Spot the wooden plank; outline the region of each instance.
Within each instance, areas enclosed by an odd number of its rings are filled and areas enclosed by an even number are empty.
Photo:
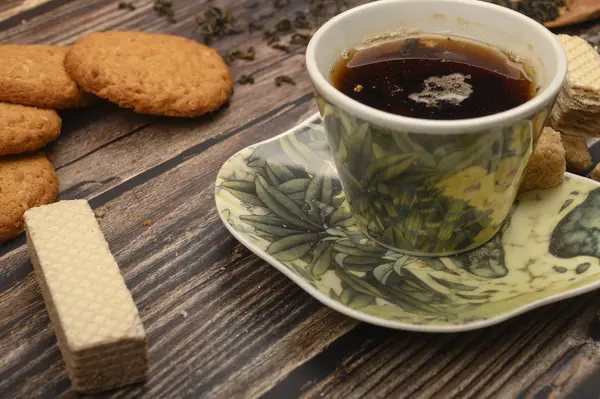
[[[287,392],[301,392],[303,397],[323,397],[358,398],[362,397],[427,398],[457,398],[472,397],[493,398],[540,397],[551,386],[556,398],[564,396],[590,372],[598,357],[590,355],[597,344],[584,336],[590,319],[595,319],[595,310],[600,303],[598,296],[593,294],[567,302],[545,307],[500,325],[469,333],[438,335],[398,332],[365,325],[360,325],[309,362],[297,369],[265,395],[264,398],[279,398]]]
[[[4,0],[0,5],[0,21],[7,19],[13,16],[31,9],[41,5],[50,1],[51,0]]]

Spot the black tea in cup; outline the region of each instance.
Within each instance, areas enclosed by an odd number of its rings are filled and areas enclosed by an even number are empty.
[[[347,52],[334,67],[331,77],[333,85],[346,95],[363,104],[386,112],[409,117],[424,119],[450,120],[474,118],[498,113],[519,106],[535,96],[536,92],[535,82],[521,63],[514,61],[500,50],[474,41],[452,36],[431,35],[401,39],[360,47]]]

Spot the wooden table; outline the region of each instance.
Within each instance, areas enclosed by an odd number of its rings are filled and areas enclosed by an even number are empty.
[[[215,211],[213,195],[215,175],[224,161],[238,150],[286,130],[315,109],[301,48],[288,53],[268,48],[259,32],[221,38],[213,43],[222,52],[254,45],[258,57],[253,61],[237,61],[231,66],[235,77],[253,72],[256,84],[237,87],[230,107],[212,116],[187,121],[138,115],[105,103],[82,111],[63,112],[64,126],[62,138],[52,147],[53,159],[59,175],[61,199],[87,198],[93,207],[107,212],[100,222],[138,306],[149,337],[150,378],[147,384],[110,392],[107,397],[267,398],[318,397],[429,397],[559,398],[576,389],[600,395],[600,379],[584,382],[600,362],[600,295],[593,293],[536,310],[497,326],[469,333],[438,335],[395,331],[357,322],[323,306],[278,272],[240,245],[226,230]],[[26,250],[23,237],[0,247],[0,396],[27,398],[74,397]],[[244,7],[241,1],[175,0],[176,24],[157,16],[150,0],[135,0],[136,10],[120,10],[114,0],[6,0],[0,3],[0,43],[68,44],[89,32],[114,29],[173,33],[199,39],[194,16],[212,2],[226,9],[236,4],[234,14],[239,22],[271,7],[272,0],[258,1],[256,9]],[[568,29],[599,45],[600,22]],[[283,73],[292,77],[298,84],[275,87],[273,78]],[[296,0],[287,6],[285,12],[308,7],[309,1]]]

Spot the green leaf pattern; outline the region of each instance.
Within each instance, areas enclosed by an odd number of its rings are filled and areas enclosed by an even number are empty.
[[[495,234],[502,221],[510,210],[509,206],[492,208],[492,204],[499,202],[509,204],[513,202],[532,143],[533,133],[530,123],[520,123],[505,129],[494,129],[476,134],[420,135],[391,131],[363,121],[332,105],[326,105],[324,122],[330,142],[335,143],[333,155],[348,202],[360,226],[374,239],[386,245],[416,253],[454,253],[479,246]],[[457,182],[471,181],[462,192],[447,190]]]

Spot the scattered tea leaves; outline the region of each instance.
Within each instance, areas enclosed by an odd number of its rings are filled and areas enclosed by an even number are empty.
[[[270,29],[266,29],[263,34],[263,38],[269,46],[270,45],[280,40],[280,38],[278,32]]]
[[[565,0],[529,0],[525,1],[503,0],[484,0],[484,1],[506,7],[517,11],[541,23],[551,21],[555,19],[559,16],[561,9],[565,8],[566,5]]]
[[[254,84],[254,79],[251,75],[243,74],[238,78],[237,83],[243,85],[250,84]]]
[[[284,53],[289,53],[290,51],[290,47],[277,42],[278,43],[273,43],[271,46],[271,48],[276,49],[282,51],[286,52]]]
[[[258,20],[261,20],[268,19],[274,16],[275,14],[275,12],[274,11],[271,11],[264,13],[258,16]]]
[[[254,47],[250,47],[245,51],[239,50],[235,50],[231,52],[225,54],[224,58],[226,62],[226,63],[230,64],[234,61],[238,59],[240,59],[248,61],[253,61],[255,58],[255,52]]]
[[[282,18],[276,23],[275,28],[278,32],[283,33],[290,33],[293,29],[293,25],[292,21],[288,18]]]
[[[175,16],[171,0],[154,0],[154,4],[153,9],[161,16],[166,17],[168,21],[172,23],[176,22],[174,16]]]
[[[279,9],[283,8],[287,5],[289,4],[289,0],[275,0],[273,3],[273,7],[277,9]]]
[[[213,38],[217,37],[233,35],[241,33],[245,30],[242,26],[236,25],[231,11],[224,11],[220,8],[215,6],[210,6],[205,10],[196,15],[196,20],[200,34],[203,36],[205,43],[209,43]]]
[[[275,83],[278,87],[284,84],[296,85],[296,82],[290,77],[286,75],[280,75],[275,78]]]
[[[263,29],[263,24],[257,21],[251,21],[248,25],[248,31],[251,33],[255,31],[258,31]]]
[[[121,9],[126,9],[132,11],[136,9],[135,5],[131,2],[127,2],[123,1],[118,4],[118,8]]]
[[[298,29],[308,29],[312,26],[311,25],[305,13],[301,12],[297,12],[294,19],[294,27]]]
[[[290,40],[291,45],[292,44],[296,44],[306,46],[309,42],[312,36],[312,32],[310,30],[306,29],[297,29],[293,34]]]

